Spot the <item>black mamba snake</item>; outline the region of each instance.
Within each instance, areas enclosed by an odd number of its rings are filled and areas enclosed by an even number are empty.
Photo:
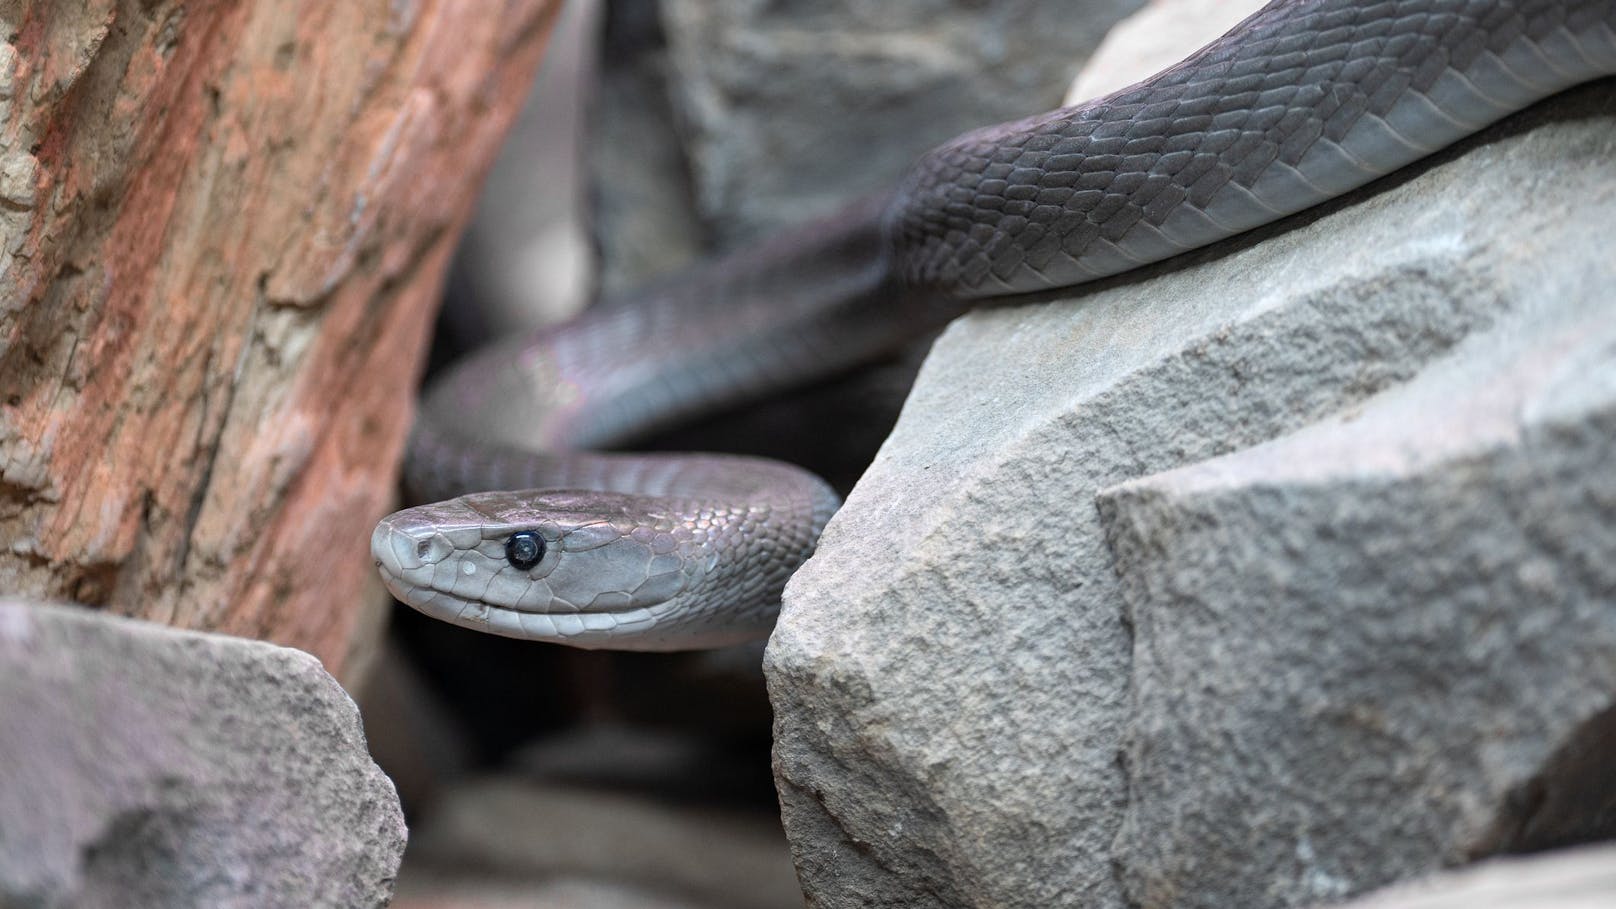
[[[372,537],[372,553],[389,589],[405,603],[447,621],[492,633],[589,647],[658,650],[706,648],[761,637],[772,628],[785,580],[808,556],[838,501],[823,481],[786,463],[730,456],[613,454],[590,450],[876,356],[961,312],[972,300],[1073,285],[1159,261],[1303,210],[1381,177],[1560,90],[1616,71],[1616,0],[1276,0],[1194,55],[1141,83],[1089,103],[966,134],[925,155],[895,191],[716,262],[633,301],[598,306],[572,322],[481,352],[452,370],[426,394],[406,462],[406,484],[425,499],[484,491],[396,513],[381,521]]]

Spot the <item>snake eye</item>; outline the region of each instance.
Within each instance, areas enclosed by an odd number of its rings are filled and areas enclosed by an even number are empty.
[[[531,531],[520,531],[510,536],[505,546],[507,559],[512,566],[519,570],[528,570],[538,563],[544,555],[546,546],[545,541],[538,533]]]

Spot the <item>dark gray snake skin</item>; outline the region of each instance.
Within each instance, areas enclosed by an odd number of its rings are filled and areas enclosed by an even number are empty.
[[[875,356],[959,313],[972,299],[1068,286],[1155,262],[1295,213],[1372,181],[1569,86],[1616,71],[1616,0],[1277,0],[1195,55],[1148,80],[1097,101],[962,135],[925,156],[895,191],[702,269],[627,304],[604,303],[574,322],[477,354],[428,392],[406,464],[407,485],[426,499],[494,489],[395,513],[377,525],[371,550],[388,588],[405,603],[453,623],[508,636],[621,649],[688,649],[718,646],[768,634],[785,581],[809,553],[838,500],[822,481],[787,464],[735,457],[605,454],[588,450]]]

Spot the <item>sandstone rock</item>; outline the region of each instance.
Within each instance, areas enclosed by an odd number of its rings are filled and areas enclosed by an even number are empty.
[[[1492,322],[1405,382],[1265,443],[1122,484],[1099,498],[1134,632],[1128,812],[1116,849],[1129,888],[1144,906],[1179,905],[1177,894],[1194,893],[1196,905],[1286,906],[1344,895],[1470,857],[1616,835],[1616,618],[1616,349],[1616,325],[1605,290],[1616,273],[1590,209],[1554,197],[1551,211],[1571,215],[1561,224],[1527,224],[1539,237],[1505,231],[1489,244],[1437,227],[1433,235],[1457,241],[1448,265],[1420,290],[1455,308],[1488,313]],[[1582,184],[1592,198],[1616,199],[1616,182]],[[1387,302],[1405,298],[1411,282],[1384,290]]]
[[[0,6],[0,245],[0,590],[71,600],[180,626],[264,638],[310,650],[339,674],[350,651],[367,648],[361,614],[369,594],[382,592],[364,541],[393,498],[397,463],[412,413],[411,394],[447,263],[480,179],[538,63],[554,2],[332,3],[322,0],[141,0],[44,1]]]
[[[1337,909],[1608,909],[1616,899],[1616,848],[1607,846],[1554,852],[1528,858],[1499,859],[1453,872],[1434,875],[1418,882],[1390,888],[1341,906]]]
[[[965,130],[1053,108],[1064,87],[1113,22],[1139,5],[1138,0],[1093,0],[1080,5],[1023,1],[993,4],[939,0],[874,3],[763,4],[744,0],[665,0],[664,19],[677,77],[670,85],[688,126],[698,205],[725,247],[773,228],[829,212],[853,195],[885,189],[919,154]]]
[[[386,904],[404,845],[405,826],[392,785],[370,760],[353,703],[313,657],[299,651],[245,639],[173,630],[69,607],[0,600],[0,863],[0,905],[100,907],[360,907]]]
[[[766,663],[776,715],[776,777],[800,876],[814,906],[1289,906],[1354,892],[1494,849],[1589,834],[1603,814],[1578,801],[1599,788],[1585,749],[1607,738],[1616,680],[1616,580],[1611,576],[1616,333],[1609,313],[1614,89],[1606,82],[1571,93],[1340,203],[1137,275],[1028,304],[976,311],[940,338],[892,437],[791,585]]]

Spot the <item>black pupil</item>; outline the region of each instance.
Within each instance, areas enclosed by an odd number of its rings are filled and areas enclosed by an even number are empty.
[[[520,570],[530,569],[540,561],[544,554],[545,548],[544,540],[537,533],[530,531],[521,531],[512,535],[507,542],[506,549],[507,558],[511,565]]]

